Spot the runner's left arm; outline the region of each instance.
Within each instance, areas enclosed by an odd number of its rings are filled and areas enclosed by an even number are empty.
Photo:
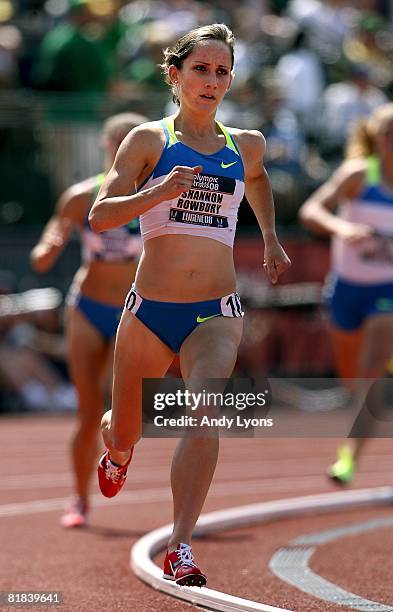
[[[264,255],[264,267],[271,282],[275,284],[279,276],[291,265],[291,261],[280,244],[276,235],[274,202],[269,179],[263,161],[266,145],[263,135],[257,131],[243,131],[239,138],[245,170],[245,193],[248,201],[255,215],[263,236],[265,246]]]

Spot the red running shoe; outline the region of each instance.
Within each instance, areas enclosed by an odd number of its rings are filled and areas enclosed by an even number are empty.
[[[164,569],[163,578],[169,580],[175,581],[180,586],[195,586],[202,587],[206,585],[207,581],[206,577],[197,566],[194,561],[191,548],[188,544],[180,543],[175,551],[167,552],[164,563]]]
[[[62,516],[60,520],[62,526],[66,528],[83,527],[87,525],[88,519],[88,508],[86,500],[79,498],[71,505],[70,505]]]
[[[109,449],[104,453],[99,462],[97,471],[100,490],[104,496],[110,498],[119,493],[125,483],[126,479],[128,466],[132,458],[133,453],[133,449],[132,447],[130,458],[124,466],[118,466],[112,463],[109,456]]]

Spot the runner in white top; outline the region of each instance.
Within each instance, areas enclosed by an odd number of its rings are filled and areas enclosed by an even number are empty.
[[[136,274],[135,287],[128,296],[116,339],[112,410],[103,417],[103,436],[108,450],[101,460],[98,468],[101,491],[109,498],[118,493],[124,482],[133,447],[141,437],[141,395],[143,378],[159,378],[165,375],[175,353],[179,351],[182,374],[192,392],[202,391],[197,382],[205,378],[228,379],[234,367],[243,325],[241,308],[237,298],[232,246],[238,204],[244,180],[246,194],[263,232],[265,245],[264,256],[267,273],[273,284],[290,263],[276,237],[273,202],[269,182],[263,163],[265,140],[259,132],[224,128],[215,121],[216,110],[230,86],[233,76],[233,35],[224,24],[213,24],[187,33],[165,54],[164,71],[180,108],[174,118],[163,123],[157,121],[136,129],[125,139],[90,214],[90,221],[94,229],[101,231],[122,225],[140,214],[144,243],[144,251]],[[164,568],[164,576],[182,585],[204,585],[207,579],[194,563],[189,545],[194,527],[208,491],[218,457],[218,437],[185,437],[180,442],[172,463],[171,479],[174,502],[174,529],[169,541]],[[207,203],[215,206],[206,212]]]
[[[67,299],[66,325],[69,371],[78,396],[78,413],[71,443],[71,458],[75,485],[75,499],[62,516],[61,523],[64,527],[81,527],[88,521],[90,483],[97,456],[97,436],[105,402],[112,363],[114,339],[130,280],[134,277],[142,247],[138,219],[134,219],[130,224],[102,234],[94,233],[88,224],[87,219],[92,204],[104,179],[104,175],[91,177],[71,186],[60,197],[53,215],[48,222],[31,254],[32,265],[37,272],[44,273],[52,268],[71,238],[74,228],[79,230],[82,249],[82,262],[74,277]],[[110,169],[121,141],[132,128],[147,120],[144,116],[133,113],[122,113],[108,118],[104,123],[102,131],[102,141],[105,159],[105,172]]]
[[[378,108],[367,121],[361,124],[350,140],[347,149],[347,158],[328,181],[305,202],[300,212],[301,219],[308,228],[329,233],[332,237],[331,273],[327,287],[327,294],[338,375],[344,379],[378,379],[383,376],[393,351],[393,103]],[[357,438],[352,447],[340,448],[338,461],[329,469],[329,475],[343,485],[350,482],[354,474],[357,460],[365,438]],[[337,207],[337,213],[332,212]]]

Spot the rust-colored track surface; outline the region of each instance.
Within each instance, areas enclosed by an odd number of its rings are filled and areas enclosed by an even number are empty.
[[[68,531],[59,527],[59,516],[71,493],[71,478],[67,448],[73,424],[72,417],[3,417],[0,421],[1,459],[0,524],[1,549],[0,562],[0,591],[61,591],[64,598],[63,606],[31,607],[32,610],[135,612],[158,612],[189,610],[192,606],[152,590],[139,581],[129,570],[129,551],[134,542],[145,533],[171,521],[171,498],[169,484],[169,468],[175,441],[145,439],[138,445],[124,491],[115,500],[105,500],[99,496],[97,486],[93,483],[93,504],[90,528]],[[267,567],[274,552],[298,536],[383,516],[393,516],[392,507],[370,508],[288,519],[215,534],[193,544],[198,562],[208,574],[210,588],[299,612],[334,612],[350,609],[316,599],[278,580]],[[334,456],[337,440],[327,439],[308,440],[298,439],[226,439],[222,440],[219,465],[204,511],[208,511],[251,503],[337,490],[324,476],[326,466]],[[311,561],[311,568],[321,576],[362,597],[387,604],[393,604],[393,530],[386,527],[359,535],[347,537],[319,546]],[[390,439],[369,442],[353,488],[392,485],[393,449]],[[14,605],[1,610],[17,610]]]

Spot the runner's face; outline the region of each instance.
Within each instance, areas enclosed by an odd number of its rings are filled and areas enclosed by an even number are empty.
[[[208,40],[199,42],[190,54],[184,61],[181,70],[171,66],[170,77],[173,82],[177,82],[178,97],[182,105],[191,106],[200,110],[214,111],[222,100],[232,81],[231,68],[231,53],[229,47],[221,41]]]

